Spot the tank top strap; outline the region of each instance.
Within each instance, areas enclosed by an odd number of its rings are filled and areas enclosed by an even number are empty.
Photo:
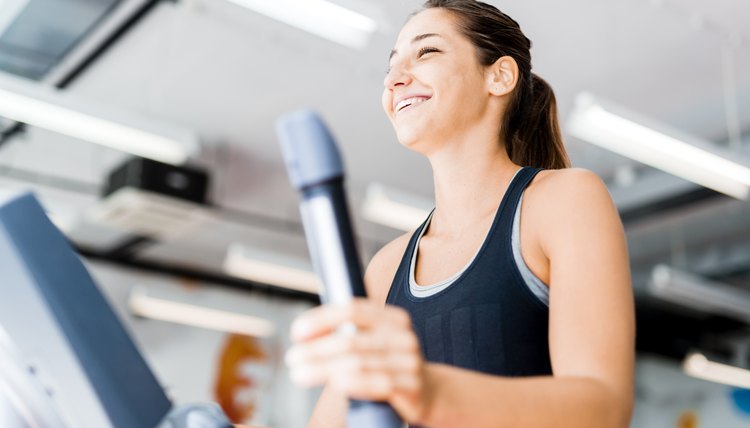
[[[410,262],[412,258],[423,229],[426,227],[434,211],[434,207],[429,214],[419,227],[414,231],[408,243],[401,261],[399,265],[386,298],[386,303],[393,303],[394,293],[401,287],[397,286],[405,282],[408,288],[408,281],[410,269]]]
[[[499,208],[497,213],[496,224],[492,232],[495,233],[501,233],[509,238],[511,235],[514,217],[523,192],[533,179],[542,169],[533,167],[523,167],[517,174],[508,188]]]

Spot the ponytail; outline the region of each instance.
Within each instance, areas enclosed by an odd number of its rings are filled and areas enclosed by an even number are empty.
[[[537,167],[547,169],[560,169],[570,167],[570,161],[565,149],[558,121],[556,99],[553,90],[545,80],[533,73],[529,73],[531,80],[521,78],[506,112],[501,129],[502,139],[505,143],[506,150],[510,160],[519,165]]]

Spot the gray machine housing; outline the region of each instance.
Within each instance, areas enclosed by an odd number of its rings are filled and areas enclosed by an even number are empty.
[[[156,427],[191,428],[226,428],[232,426],[216,405],[193,406],[174,408],[133,342],[77,255],[61,232],[50,222],[36,198],[30,194],[0,194],[0,345],[0,426],[8,428],[152,428]]]

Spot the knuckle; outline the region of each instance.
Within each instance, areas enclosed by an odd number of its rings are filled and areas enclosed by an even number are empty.
[[[411,320],[409,315],[404,309],[400,308],[390,308],[390,315],[393,321],[397,324],[401,326],[411,326]]]
[[[405,349],[412,352],[419,351],[420,347],[419,341],[416,336],[413,332],[409,332],[400,339]]]
[[[411,357],[406,359],[405,364],[407,370],[413,372],[417,372],[421,366],[421,362],[419,358],[415,357]]]

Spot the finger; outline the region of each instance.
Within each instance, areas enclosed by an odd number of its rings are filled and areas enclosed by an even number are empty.
[[[359,333],[350,335],[346,334],[333,334],[305,342],[300,343],[295,345],[287,351],[285,358],[287,364],[291,366],[328,359],[340,357],[344,355],[359,354],[385,354],[391,352],[388,348],[389,344],[389,340],[385,335],[360,332]]]
[[[357,327],[366,329],[383,322],[385,320],[397,319],[403,323],[403,314],[397,315],[389,314],[386,309],[366,299],[357,298],[346,305],[337,305],[333,304],[323,305],[308,311],[299,316],[292,325],[291,334],[293,340],[298,341],[307,340],[338,329],[342,324],[351,323]]]
[[[376,374],[390,375],[389,360],[380,356],[356,355],[345,355],[338,358],[306,362],[290,366],[290,376],[295,383],[301,386],[311,386],[320,385],[326,383],[333,377],[338,376],[349,379]]]
[[[358,376],[346,376],[342,374],[333,376],[330,383],[332,388],[352,399],[384,401],[393,393],[394,385],[392,377],[386,373],[378,372],[373,373],[363,373]]]
[[[290,371],[290,377],[293,382],[299,386],[306,387],[318,386],[327,383],[333,372],[332,365],[328,362],[322,362],[324,363],[312,364],[305,364],[293,367]]]
[[[385,313],[387,317],[389,322],[399,327],[411,329],[412,327],[412,323],[411,318],[407,311],[402,308],[391,305],[385,305]]]
[[[358,399],[386,400],[397,392],[414,393],[422,390],[423,380],[421,374],[421,365],[416,358],[394,358],[349,356],[340,358],[297,366],[291,370],[291,377],[294,383],[303,387],[319,386],[325,384],[331,385],[333,389],[346,396]]]
[[[377,330],[377,333],[384,335],[383,341],[385,340],[387,349],[393,352],[412,353],[421,355],[421,351],[418,339],[411,329],[404,329],[393,331],[393,329],[388,330],[384,328]]]
[[[422,365],[421,356],[412,354],[388,353],[379,352],[371,353],[362,352],[358,353],[344,352],[334,355],[322,356],[313,352],[295,351],[288,354],[287,360],[290,370],[298,370],[313,371],[326,369],[320,374],[324,376],[329,372],[328,367],[334,366],[336,371],[345,372],[350,376],[354,376],[361,372],[368,372],[380,371],[392,375],[418,375]]]
[[[395,375],[385,372],[363,372],[356,376],[347,376],[343,373],[337,373],[333,374],[329,381],[330,386],[341,394],[354,399],[386,401],[395,394],[401,392],[409,393],[421,390],[422,381],[419,377],[411,375]]]
[[[306,363],[311,363],[319,360],[339,357],[344,354],[363,354],[403,355],[411,356],[413,360],[421,359],[421,352],[417,338],[411,330],[394,331],[390,328],[381,328],[370,331],[361,331],[355,334],[332,334],[297,344],[287,351],[285,357],[286,363],[290,366]]]

